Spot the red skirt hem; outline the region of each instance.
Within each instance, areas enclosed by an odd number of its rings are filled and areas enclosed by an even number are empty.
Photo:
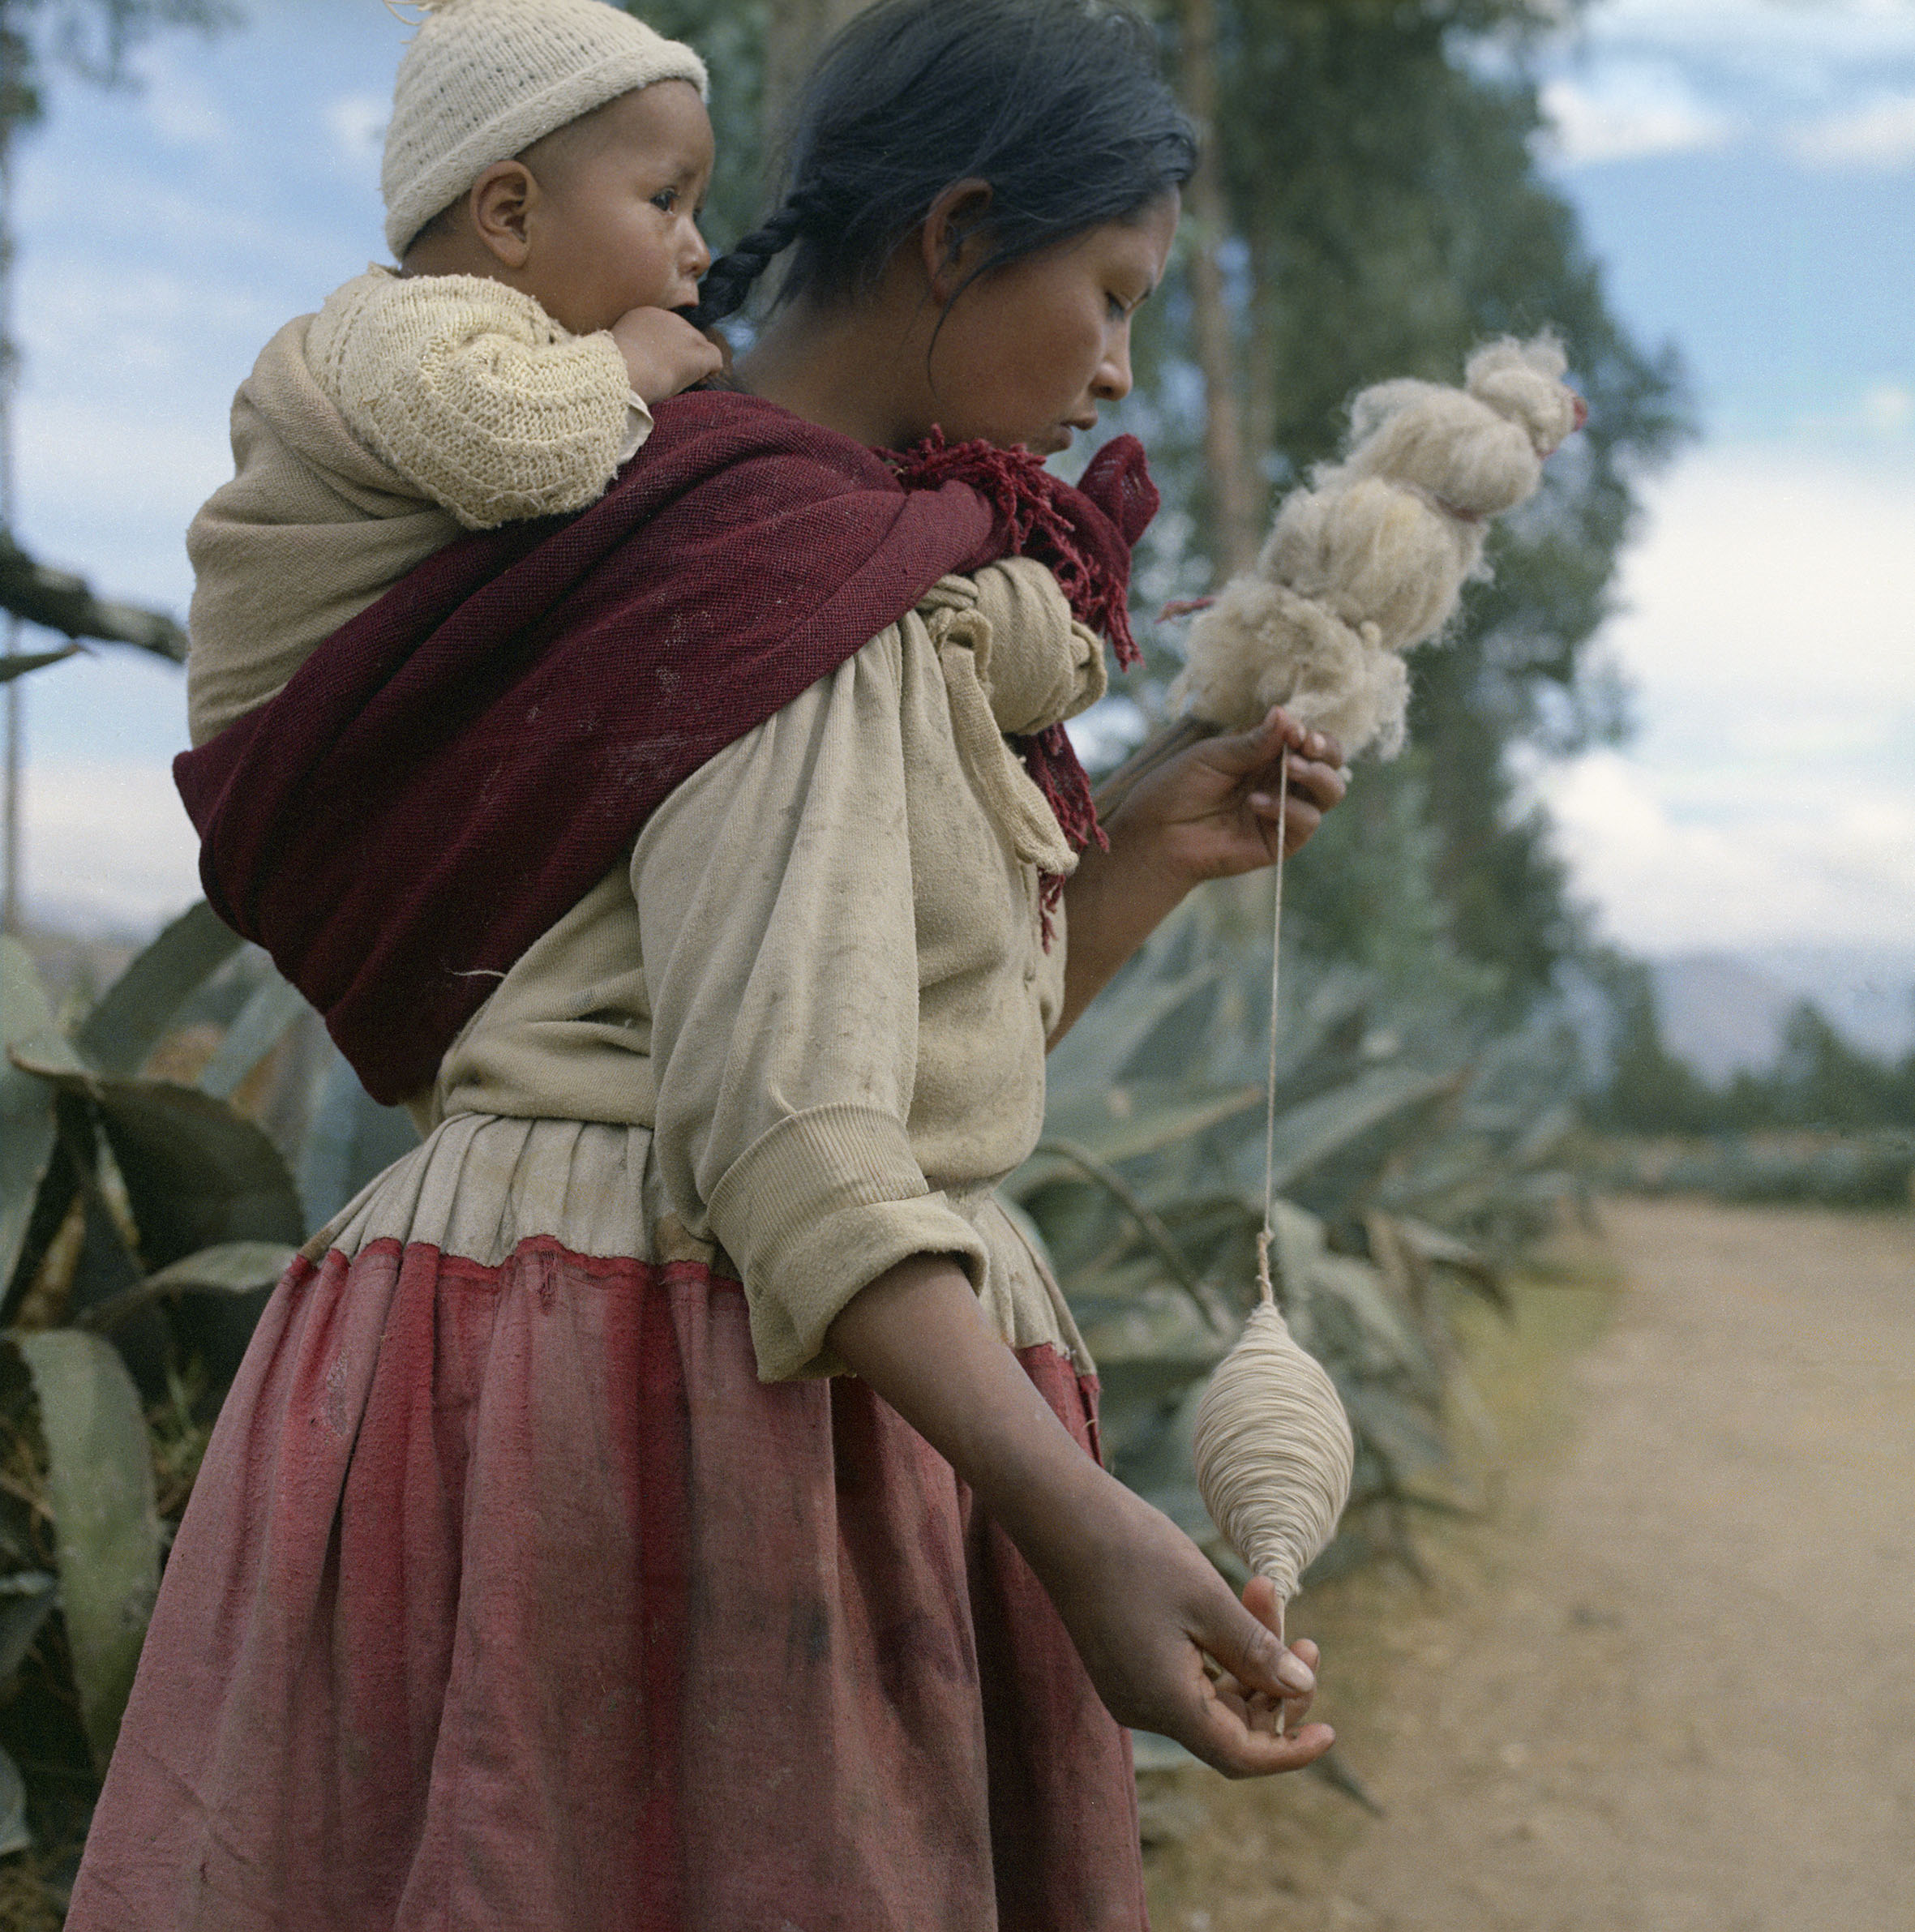
[[[496,1268],[390,1240],[294,1265],[272,1302],[222,1416],[170,1563],[67,1922],[71,1932],[218,1927],[221,1932],[660,1932],[687,1926],[732,1932],[1137,1932],[1146,1923],[1128,1737],[1103,1709],[1036,1578],[942,1459],[855,1378],[759,1383],[741,1289],[699,1265],[589,1257],[532,1238]],[[1025,1369],[1087,1453],[1095,1454],[1095,1385],[1049,1347],[1020,1352]]]

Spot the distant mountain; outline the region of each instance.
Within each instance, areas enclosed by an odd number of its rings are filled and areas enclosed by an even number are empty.
[[[1788,1014],[1804,998],[1811,1000],[1853,1045],[1880,1058],[1898,1060],[1915,1044],[1915,952],[1861,951],[1829,949],[1776,949],[1757,953],[1688,953],[1651,962],[1664,1046],[1712,1083],[1724,1084],[1737,1070],[1764,1071],[1775,1063]]]

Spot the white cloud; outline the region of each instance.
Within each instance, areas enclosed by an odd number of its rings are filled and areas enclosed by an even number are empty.
[[[1625,611],[1608,640],[1636,684],[1642,734],[1627,751],[1594,753],[1542,779],[1580,891],[1596,902],[1613,935],[1647,949],[1778,943],[1905,944],[1915,940],[1915,610],[1901,593],[1895,562],[1915,552],[1915,475],[1904,465],[1846,465],[1781,451],[1720,453],[1687,465],[1655,495],[1652,523],[1624,570]]]
[[[1857,109],[1831,115],[1797,127],[1788,137],[1787,144],[1797,157],[1814,165],[1827,168],[1857,167],[1893,170],[1915,163],[1915,92],[1879,99]]]
[[[1812,64],[1915,57],[1915,10],[1900,0],[1600,0],[1579,20],[1581,31],[1592,43],[1661,48],[1686,54],[1728,59],[1746,66]]]
[[[1544,86],[1540,100],[1549,122],[1550,143],[1557,156],[1570,163],[1597,163],[1720,148],[1729,142],[1735,131],[1729,119],[1705,105],[1673,67],[1618,65],[1603,68],[1584,82],[1558,78]]]
[[[1699,821],[1664,796],[1660,773],[1624,755],[1606,751],[1582,760],[1546,782],[1542,790],[1557,819],[1560,846],[1572,863],[1578,888],[1600,905],[1607,931],[1643,949],[1734,949],[1793,943],[1867,946],[1915,943],[1915,799],[1857,787],[1847,796],[1839,778],[1821,785],[1785,776],[1791,768],[1779,763],[1767,794],[1732,816]]]
[[[1866,427],[1879,435],[1896,435],[1915,426],[1915,391],[1903,383],[1885,383],[1874,386],[1865,393],[1861,405],[1861,418]]]
[[[1644,688],[1680,695],[1686,703],[1711,699],[1724,720],[1753,700],[1781,706],[1797,718],[1822,712],[1879,719],[1885,702],[1915,708],[1915,611],[1896,564],[1915,551],[1915,474],[1906,465],[1845,463],[1784,446],[1758,452],[1728,450],[1691,460],[1652,495],[1648,528],[1626,563],[1622,592],[1625,609],[1609,640]]]
[[[324,104],[321,116],[339,160],[354,173],[376,168],[382,154],[391,103],[386,96],[363,90],[337,96]]]
[[[197,867],[198,842],[165,766],[143,764],[34,765],[26,772],[24,806],[25,897],[32,908],[105,925],[143,929],[176,912],[199,896]]]

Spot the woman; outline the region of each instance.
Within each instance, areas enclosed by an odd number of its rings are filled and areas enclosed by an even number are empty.
[[[1099,836],[1060,725],[1104,688],[1100,623],[1121,644],[1123,572],[1147,487],[1120,452],[1069,491],[1012,452],[1056,452],[1129,388],[1129,321],[1162,276],[1194,148],[1137,23],[1089,0],[885,0],[834,44],[806,95],[782,208],[706,285],[718,311],[794,244],[782,303],[726,393],[665,403],[644,463],[576,522],[455,546],[327,645],[276,700],[181,764],[216,901],[315,998],[376,1091],[413,1085],[428,1139],[321,1234],[279,1288],[228,1404],[174,1557],[73,1907],[73,1927],[311,1927],[1138,1928],[1145,1920],[1125,1723],[1166,1732],[1235,1776],[1292,1769],[1327,1747],[1325,1726],[1283,1732],[1313,1686],[1312,1647],[1278,1643],[1266,1587],[1236,1601],[1189,1540],[1098,1466],[1093,1371],[1056,1288],[992,1197],[1039,1132],[1044,1050],[1186,890],[1275,857],[1276,759],[1292,748],[1291,849],[1342,795],[1336,748],[1283,720],[1198,748],[1137,786]]]

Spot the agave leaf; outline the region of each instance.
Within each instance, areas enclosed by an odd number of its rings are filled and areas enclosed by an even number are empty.
[[[1383,1458],[1394,1482],[1423,1470],[1441,1467],[1447,1459],[1447,1447],[1426,1418],[1395,1393],[1373,1383],[1344,1389],[1344,1403],[1354,1429],[1359,1432],[1368,1446]]]
[[[220,1244],[199,1252],[149,1275],[123,1292],[87,1309],[78,1325],[98,1333],[109,1332],[133,1314],[162,1299],[191,1293],[263,1299],[277,1283],[298,1251],[284,1244],[244,1241]]]
[[[1270,1222],[1272,1232],[1271,1259],[1275,1285],[1287,1317],[1295,1313],[1299,1304],[1307,1298],[1310,1278],[1326,1250],[1323,1224],[1315,1215],[1280,1197],[1273,1202]]]
[[[54,1089],[14,1063],[15,1050],[44,1047],[59,1038],[41,982],[25,949],[11,936],[0,936],[0,1032],[6,1056],[0,1060],[0,1294],[11,1284],[24,1249],[35,1207],[54,1163],[58,1138]]]
[[[221,922],[209,905],[202,900],[175,920],[139,956],[102,997],[77,1033],[76,1043],[88,1063],[99,1073],[120,1077],[136,1074],[184,1002],[240,949],[242,940]]]
[[[1113,1407],[1138,1402],[1161,1404],[1180,1394],[1193,1382],[1206,1377],[1223,1351],[1177,1356],[1162,1354],[1099,1359],[1099,1371],[1102,1399]]]
[[[1085,1148],[1058,1138],[1040,1142],[1037,1152],[1050,1154],[1076,1167],[1118,1204],[1162,1266],[1212,1325],[1227,1330],[1229,1325],[1227,1312],[1220,1307],[1215,1291],[1200,1281],[1187,1265],[1164,1224],[1115,1170]]]
[[[11,1754],[0,1747],[0,1857],[32,1849],[32,1840],[27,1822],[27,1793],[22,1777]]]
[[[137,1390],[116,1352],[101,1339],[69,1328],[11,1337],[32,1377],[48,1455],[47,1494],[54,1515],[62,1600],[82,1716],[96,1764],[103,1773],[118,1729],[157,1587],[162,1544],[146,1426]]]
[[[201,1091],[227,1099],[265,1056],[278,1044],[288,1029],[308,1008],[299,992],[271,968],[229,1027],[196,1082]]]
[[[267,1240],[291,1246],[306,1238],[298,1189],[272,1141],[221,1100],[163,1081],[109,1083],[96,1095],[108,1142],[126,1181],[148,1264],[162,1268],[201,1250],[236,1240]]]
[[[1167,1737],[1135,1729],[1131,1733],[1133,1767],[1139,1772],[1169,1771],[1199,1765],[1203,1762],[1186,1749]]]
[[[1319,1258],[1307,1282],[1305,1334],[1298,1338],[1312,1352],[1334,1353],[1373,1376],[1405,1373],[1426,1379],[1435,1373],[1429,1348],[1384,1287],[1380,1274],[1369,1264],[1351,1257],[1326,1254]]]
[[[1047,1115],[1045,1133],[1086,1150],[1106,1163],[1117,1163],[1163,1150],[1262,1107],[1265,1094],[1261,1087],[1240,1087],[1218,1093],[1193,1090],[1183,1082],[1130,1083],[1061,1095]]]
[[[168,1082],[64,1076],[59,1084],[91,1096],[127,1190],[148,1266],[163,1267],[205,1249],[233,1241],[262,1241],[296,1245],[306,1234],[298,1193],[283,1159],[263,1131],[225,1103],[195,1090]]]
[[[1293,1189],[1299,1180],[1386,1127],[1414,1125],[1424,1108],[1454,1091],[1454,1076],[1433,1075],[1412,1069],[1390,1066],[1372,1069],[1344,1087],[1330,1091],[1291,1111],[1276,1123],[1274,1185],[1281,1192]]]
[[[1159,1411],[1147,1426],[1133,1430],[1129,1440],[1111,1456],[1112,1470],[1128,1486],[1155,1506],[1199,1542],[1207,1542],[1218,1536],[1196,1482],[1192,1450],[1197,1412],[1208,1380],[1207,1376],[1193,1383],[1169,1411]]]
[[[1442,1266],[1467,1282],[1494,1305],[1507,1313],[1513,1307],[1502,1270],[1475,1246],[1414,1217],[1395,1217],[1390,1223],[1400,1242],[1421,1264]]]
[[[0,1577],[0,1686],[7,1683],[19,1667],[56,1601],[58,1579],[49,1572],[27,1570]]]
[[[404,1108],[382,1107],[371,1099],[342,1056],[329,1046],[329,1059],[319,1083],[319,1096],[300,1157],[298,1184],[309,1226],[323,1226],[372,1179],[419,1143],[417,1127]]]
[[[1056,1279],[1056,1268],[1045,1234],[1035,1219],[1013,1198],[1000,1194],[994,1203],[1030,1248],[1043,1269]]]
[[[1123,1077],[1135,1054],[1167,1019],[1196,992],[1216,983],[1221,967],[1212,962],[1166,981],[1136,976],[1101,996],[1095,1024],[1073,1029],[1051,1056],[1049,1075],[1053,1091],[1062,1092],[1081,1082],[1106,1082]]]

